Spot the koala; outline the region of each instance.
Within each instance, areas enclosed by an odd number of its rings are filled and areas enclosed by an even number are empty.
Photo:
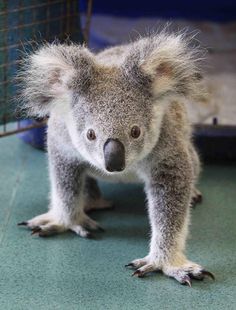
[[[43,117],[49,116],[47,138],[50,180],[51,184],[50,204],[48,212],[20,224],[31,228],[33,235],[46,236],[71,230],[82,237],[90,237],[90,230],[102,230],[101,226],[87,215],[89,210],[96,209],[104,209],[112,207],[111,203],[103,199],[97,183],[97,178],[114,182],[139,182],[143,184],[147,199],[148,213],[151,229],[150,249],[147,256],[134,260],[126,266],[134,269],[133,275],[141,277],[150,272],[160,269],[166,275],[174,278],[182,284],[191,285],[191,279],[201,280],[208,276],[214,279],[213,274],[206,270],[202,266],[187,259],[184,252],[188,229],[191,203],[201,201],[201,194],[196,187],[200,166],[199,159],[192,142],[191,127],[188,120],[184,98],[197,96],[201,92],[200,79],[199,58],[189,39],[181,33],[169,33],[163,31],[158,34],[149,35],[127,44],[110,48],[95,54],[83,45],[50,43],[44,44],[26,58],[23,68],[20,73],[22,106],[30,116]]]

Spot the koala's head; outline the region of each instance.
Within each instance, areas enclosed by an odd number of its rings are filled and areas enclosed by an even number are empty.
[[[162,34],[144,38],[130,44],[109,50],[96,55],[92,54],[87,48],[78,45],[50,44],[42,47],[28,58],[26,65],[21,74],[23,85],[22,96],[30,115],[43,116],[55,113],[65,122],[73,144],[81,155],[92,164],[108,173],[117,172],[127,169],[149,154],[157,142],[161,127],[162,119],[169,102],[177,97],[195,95],[199,78],[199,74],[195,59],[194,54],[187,41],[182,35],[168,35]]]

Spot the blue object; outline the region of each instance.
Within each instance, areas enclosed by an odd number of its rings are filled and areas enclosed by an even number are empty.
[[[46,125],[38,128],[34,128],[24,132],[18,134],[18,135],[23,141],[32,145],[33,147],[44,150],[46,149],[46,137],[47,127]],[[27,119],[29,120],[24,120],[20,121],[20,124],[22,128],[32,125],[33,125],[38,122],[37,121]]]

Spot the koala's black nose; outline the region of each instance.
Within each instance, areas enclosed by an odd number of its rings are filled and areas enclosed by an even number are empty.
[[[104,151],[105,165],[106,169],[110,172],[120,171],[124,170],[125,166],[125,149],[123,144],[117,139],[109,139],[105,142],[104,147]]]

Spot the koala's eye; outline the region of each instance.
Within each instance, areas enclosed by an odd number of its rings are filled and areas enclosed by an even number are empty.
[[[87,132],[87,136],[88,140],[95,140],[96,138],[96,137],[95,133],[93,129],[89,129]]]
[[[139,127],[137,126],[133,126],[131,130],[131,136],[136,139],[140,136],[141,131]]]

